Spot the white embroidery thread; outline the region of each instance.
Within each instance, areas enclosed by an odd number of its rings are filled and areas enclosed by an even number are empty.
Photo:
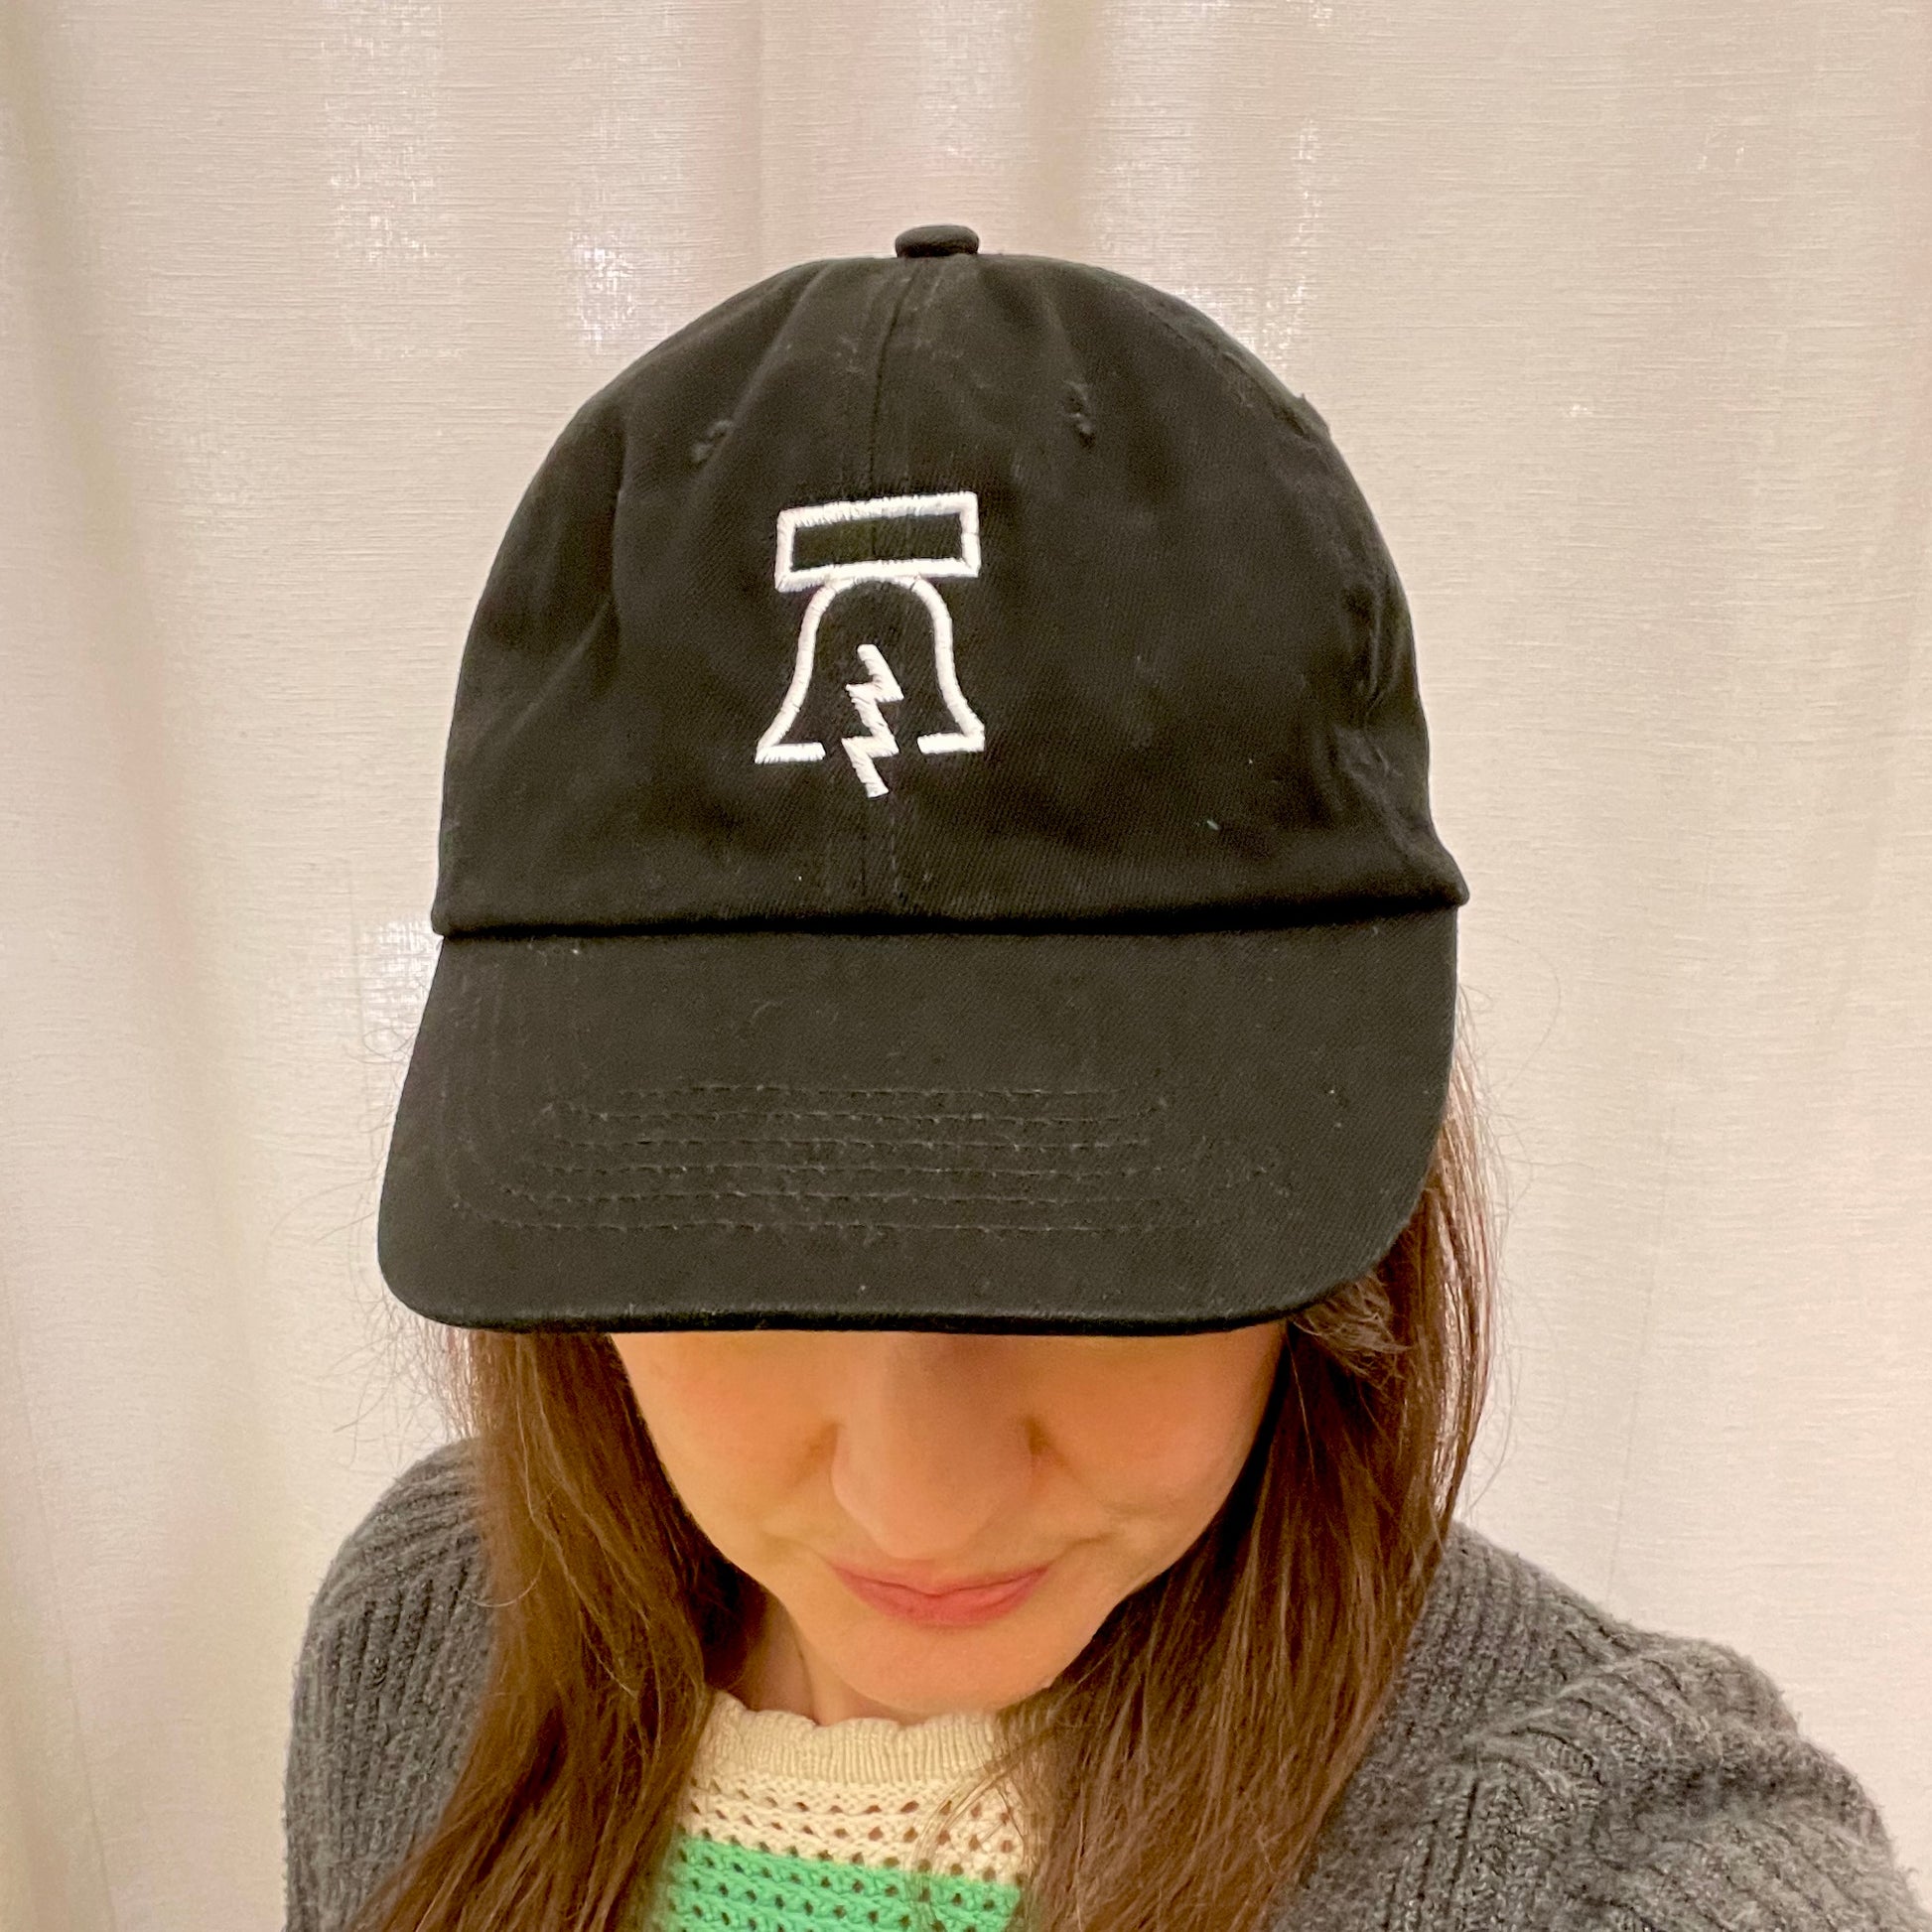
[[[836,596],[858,582],[889,582],[913,593],[926,608],[932,626],[935,676],[957,731],[922,734],[915,743],[923,754],[983,751],[984,725],[967,703],[956,678],[951,613],[931,577],[978,575],[980,560],[977,495],[966,490],[832,501],[787,507],[778,512],[774,584],[781,591],[817,586],[803,614],[791,680],[780,709],[759,740],[755,757],[759,762],[809,760],[825,756],[821,742],[785,740],[809,689],[814,666],[816,635],[825,611]],[[807,566],[792,563],[797,529],[871,518],[928,516],[956,517],[960,549],[955,556],[873,559]],[[868,734],[840,741],[869,795],[878,797],[889,791],[873,760],[900,750],[879,707],[903,695],[884,657],[872,644],[858,646],[872,678],[845,688]]]
[[[855,709],[870,728],[870,737],[848,737],[841,741],[869,795],[881,796],[889,789],[872,762],[875,757],[896,755],[899,748],[880,709],[881,701],[897,702],[903,695],[882,653],[872,643],[861,643],[857,649],[873,674],[872,681],[846,685],[846,689]]]

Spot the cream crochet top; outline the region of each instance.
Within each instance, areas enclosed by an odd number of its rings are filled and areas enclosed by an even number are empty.
[[[678,1932],[697,1927],[733,1932],[875,1932],[915,1928],[905,1888],[919,1859],[918,1836],[948,1792],[960,1795],[992,1755],[996,1733],[990,1717],[955,1713],[906,1726],[886,1719],[857,1718],[822,1726],[793,1712],[752,1710],[729,1692],[714,1689],[712,1709],[680,1815],[660,1914],[637,1932]],[[1008,1805],[991,1793],[955,1815],[929,1853],[929,1904],[944,1932],[1000,1932],[1018,1906],[1026,1854]]]

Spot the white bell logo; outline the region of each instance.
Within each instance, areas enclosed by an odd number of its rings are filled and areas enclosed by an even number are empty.
[[[931,620],[935,676],[957,731],[924,734],[915,742],[926,755],[984,750],[984,727],[962,695],[955,673],[951,614],[932,577],[978,575],[980,557],[976,492],[954,491],[824,502],[784,508],[778,513],[774,582],[780,591],[818,586],[803,614],[792,678],[779,711],[757,745],[757,762],[818,759],[826,748],[817,741],[784,741],[809,688],[814,666],[816,633],[826,609],[838,594],[859,582],[890,582],[910,591],[924,604]],[[957,548],[951,555],[867,559],[801,567],[793,564],[795,533],[801,528],[886,518],[904,519],[917,517],[946,518],[957,527]],[[877,798],[889,790],[874,761],[900,750],[880,707],[903,696],[885,658],[873,644],[863,642],[857,649],[873,676],[845,687],[866,733],[840,741],[867,792]]]

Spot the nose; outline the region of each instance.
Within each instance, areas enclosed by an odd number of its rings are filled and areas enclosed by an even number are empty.
[[[1000,1364],[994,1337],[918,1332],[857,1332],[850,1371],[841,1383],[831,1479],[836,1499],[881,1560],[961,1570],[998,1570],[1011,1539],[1003,1527],[1022,1512],[1035,1478],[1037,1425]]]

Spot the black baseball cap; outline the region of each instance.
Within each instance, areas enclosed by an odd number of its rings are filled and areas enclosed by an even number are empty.
[[[405,1306],[442,1323],[515,1330],[780,1326],[1158,1333],[1270,1320],[1368,1271],[1388,1250],[1418,1201],[1445,1109],[1454,1026],[1455,915],[1469,889],[1434,828],[1410,613],[1390,555],[1320,414],[1208,316],[1172,293],[1092,263],[981,250],[971,228],[937,223],[898,234],[893,255],[814,259],[774,272],[669,334],[586,400],[563,427],[511,515],[468,631],[449,736],[433,924],[442,944],[394,1123],[377,1221],[380,1269]]]

